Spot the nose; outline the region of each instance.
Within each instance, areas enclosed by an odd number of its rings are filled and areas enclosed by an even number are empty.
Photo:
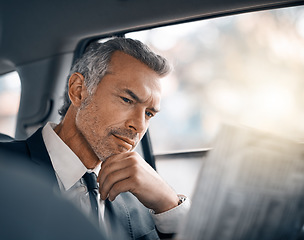
[[[127,121],[126,122],[126,127],[129,129],[131,129],[137,133],[141,133],[146,130],[146,124],[145,111],[143,114],[142,111],[138,111],[136,112],[132,112],[129,117]]]

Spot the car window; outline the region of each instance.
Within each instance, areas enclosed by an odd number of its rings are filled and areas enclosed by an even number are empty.
[[[212,147],[212,142],[219,130],[221,125],[226,122],[245,125],[264,130],[297,138],[302,141],[304,134],[304,80],[304,7],[294,7],[281,9],[242,14],[163,27],[125,34],[129,37],[138,39],[150,46],[153,50],[167,57],[172,64],[174,69],[171,75],[162,80],[163,90],[161,113],[151,120],[150,129],[150,134],[158,171],[175,190],[191,196],[201,167],[204,161],[203,156],[178,155],[168,158],[167,153],[192,151]]]
[[[156,154],[160,153],[210,147],[210,143],[215,136],[223,122],[229,122],[248,125],[261,129],[295,137],[302,138],[304,127],[304,80],[304,7],[294,7],[290,8],[250,13],[199,21],[129,33],[128,37],[136,38],[148,44],[151,48],[165,56],[173,63],[174,69],[173,74],[163,80],[163,95],[161,113],[151,121],[150,130],[153,149]]]
[[[17,72],[10,72],[12,73],[5,74],[0,76],[0,133],[3,133],[13,137],[15,136],[15,132],[17,115],[19,107],[20,98],[21,92],[21,87],[20,80],[19,76]]]

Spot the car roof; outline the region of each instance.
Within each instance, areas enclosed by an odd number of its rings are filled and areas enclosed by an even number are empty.
[[[79,0],[67,1],[56,0],[48,1],[39,1],[29,0],[27,1],[1,1],[1,9],[2,11],[0,20],[1,24],[0,59],[0,74],[14,70],[18,66],[68,52],[73,52],[78,44],[84,39],[137,29],[145,28],[200,18],[212,17],[216,15],[226,14],[263,8],[283,5],[287,3],[297,3],[301,1],[245,0],[216,0],[210,1],[186,0],[156,0],[152,1],[130,0],[117,0],[113,1],[95,0],[83,1]]]
[[[203,0],[156,0],[152,1],[132,0],[90,0],[86,1],[78,0],[63,1],[59,0],[45,1],[29,0],[25,1],[21,0],[10,1],[0,0],[0,74],[6,73],[17,70],[20,76],[22,85],[22,93],[17,125],[16,138],[24,138],[31,132],[25,129],[36,128],[57,115],[57,109],[60,104],[57,100],[63,93],[57,89],[63,89],[65,84],[61,79],[65,79],[73,59],[80,54],[88,42],[98,38],[122,34],[126,32],[159,26],[238,13],[295,5],[302,5],[304,1],[268,0],[215,0],[211,1]]]

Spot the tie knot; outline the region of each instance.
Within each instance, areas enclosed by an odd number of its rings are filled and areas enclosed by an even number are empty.
[[[90,191],[98,189],[97,182],[97,177],[95,173],[94,172],[90,173],[86,172],[83,177],[83,178],[85,181],[88,188],[88,191]]]

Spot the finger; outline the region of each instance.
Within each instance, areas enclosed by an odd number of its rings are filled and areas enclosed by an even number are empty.
[[[118,154],[120,155],[116,155],[115,158],[110,157],[112,158],[110,160],[105,163],[102,164],[98,176],[97,181],[101,183],[102,182],[104,182],[106,177],[113,172],[129,167],[130,167],[137,164],[137,160],[134,158],[132,158],[132,155],[126,154]]]
[[[105,168],[110,164],[114,162],[118,162],[122,161],[127,158],[137,158],[139,156],[140,158],[140,155],[136,152],[125,152],[127,153],[122,153],[111,156],[104,161],[101,166],[101,169]]]
[[[111,168],[113,164],[117,163],[122,162],[125,157],[127,157],[127,155],[126,155],[122,153],[123,154],[120,154],[114,155],[108,158],[104,161],[103,161],[101,165],[100,172],[101,172],[105,171],[103,170],[110,167]]]
[[[119,161],[114,161],[108,164],[102,168],[100,169],[97,180],[99,183],[104,182],[106,177],[110,174],[114,172],[125,168],[129,166],[129,163],[127,161],[123,161],[117,160]]]
[[[116,182],[110,190],[109,193],[109,199],[110,201],[114,201],[115,199],[120,193],[125,192],[131,191],[132,186],[133,184],[133,180],[131,178],[127,178],[122,181]]]
[[[105,166],[111,162],[115,161],[119,161],[122,158],[128,157],[128,156],[133,154],[135,152],[123,152],[125,153],[121,153],[113,155],[109,157],[105,160],[104,160],[102,165]]]
[[[131,177],[132,175],[133,170],[132,167],[127,167],[129,168],[124,168],[117,171],[115,171],[107,175],[107,177],[101,182],[100,183],[99,191],[102,199],[105,200],[107,197],[111,189],[116,183],[124,180]]]

